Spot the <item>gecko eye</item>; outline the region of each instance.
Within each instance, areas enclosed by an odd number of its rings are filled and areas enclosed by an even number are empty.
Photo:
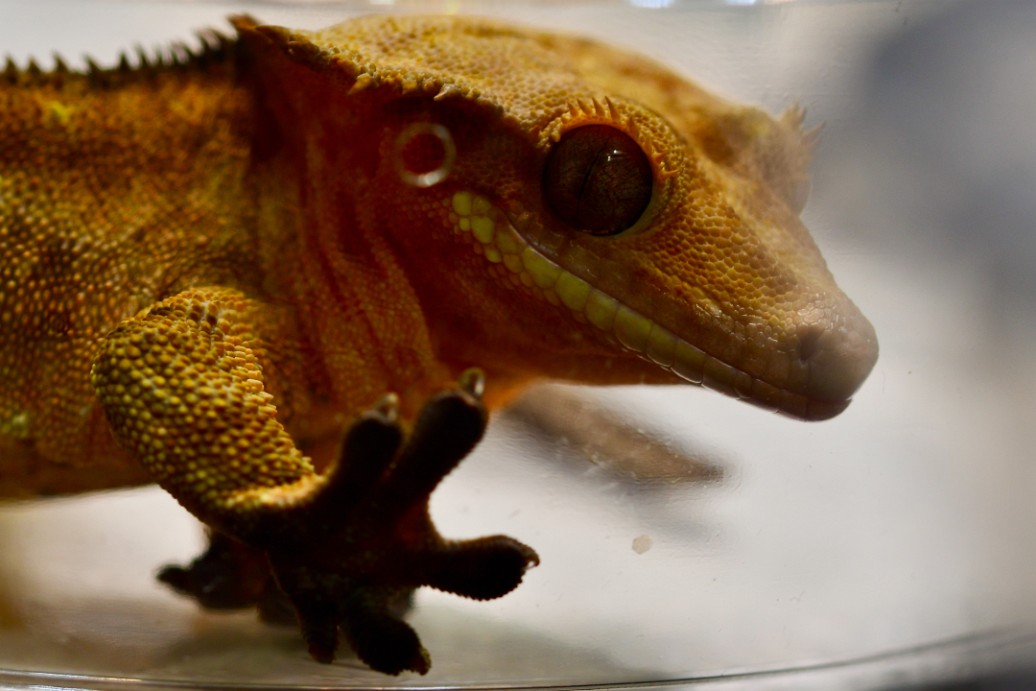
[[[653,176],[650,161],[635,141],[623,132],[605,125],[588,125],[566,132],[548,155],[543,176],[543,184],[547,205],[560,220],[582,231],[595,235],[612,235],[622,232],[636,223],[649,203],[652,194]]]

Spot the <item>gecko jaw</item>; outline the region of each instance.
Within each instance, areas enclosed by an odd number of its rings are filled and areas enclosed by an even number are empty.
[[[747,402],[801,419],[820,420],[835,416],[848,405],[848,401],[827,401],[815,399],[770,384],[708,354],[642,314],[566,270],[540,253],[522,238],[505,216],[486,197],[465,191],[454,193],[448,204],[455,232],[470,235],[475,241],[473,245],[489,262],[501,264],[517,276],[525,286],[540,293],[551,304],[567,307],[579,321],[587,322],[616,339],[623,347],[688,382],[706,387]]]

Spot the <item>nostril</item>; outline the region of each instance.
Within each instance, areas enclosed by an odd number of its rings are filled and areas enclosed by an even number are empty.
[[[821,320],[811,320],[798,326],[794,333],[797,341],[789,355],[794,359],[792,365],[797,379],[796,390],[813,399],[827,401],[843,401],[848,399],[860,386],[876,362],[878,351],[877,342],[873,326],[851,305],[842,310],[842,316],[827,323]]]
[[[812,359],[817,352],[823,332],[822,327],[813,326],[807,327],[800,331],[797,348],[799,360],[803,362],[806,362]]]

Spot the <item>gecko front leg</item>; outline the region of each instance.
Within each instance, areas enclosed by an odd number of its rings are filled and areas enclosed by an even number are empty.
[[[417,587],[429,586],[478,600],[504,595],[519,584],[527,568],[539,561],[534,551],[509,537],[496,536],[464,541],[448,541],[437,532],[428,512],[429,497],[442,478],[472,449],[485,431],[486,413],[481,401],[481,374],[466,372],[456,388],[431,397],[408,432],[399,419],[393,396],[362,416],[347,430],[338,462],[321,475],[298,449],[279,420],[271,392],[276,374],[252,325],[263,316],[263,307],[235,290],[201,287],[170,298],[123,324],[105,339],[91,377],[116,437],[178,501],[211,527],[265,553],[275,579],[294,606],[311,655],[322,663],[334,660],[340,630],[364,663],[381,672],[428,671],[431,660],[414,631],[398,617],[398,603]]]
[[[374,668],[392,673],[405,669],[425,672],[430,662],[414,631],[395,614],[414,587],[425,585],[475,599],[490,599],[502,596],[518,585],[525,570],[539,560],[533,550],[505,536],[496,536],[452,542],[439,536],[428,514],[428,498],[441,479],[471,450],[484,431],[486,415],[479,399],[480,375],[467,373],[457,389],[435,395],[423,408],[408,436],[402,431],[392,399],[362,416],[347,433],[339,463],[328,475],[328,484],[310,506],[308,523],[325,533],[307,544],[289,540],[269,548],[270,560],[277,580],[296,606],[311,654],[318,660],[332,660],[339,627],[362,660]]]

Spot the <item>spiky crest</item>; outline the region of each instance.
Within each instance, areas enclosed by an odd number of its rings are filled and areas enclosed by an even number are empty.
[[[236,39],[220,31],[208,29],[197,32],[198,46],[190,46],[183,42],[175,42],[162,49],[148,51],[138,45],[135,50],[135,60],[125,51],[120,53],[113,67],[101,67],[90,55],[83,58],[85,69],[71,69],[60,55],[54,54],[54,68],[48,71],[41,68],[35,59],[30,57],[22,68],[8,55],[0,76],[0,82],[15,86],[35,87],[44,86],[61,87],[73,79],[86,79],[93,88],[108,88],[142,79],[152,79],[164,73],[175,72],[204,71],[228,62],[233,55]]]

